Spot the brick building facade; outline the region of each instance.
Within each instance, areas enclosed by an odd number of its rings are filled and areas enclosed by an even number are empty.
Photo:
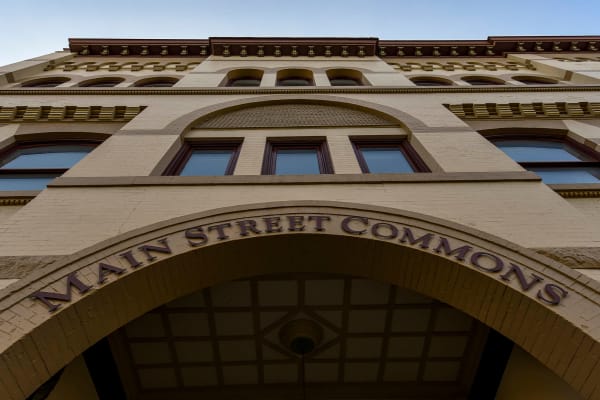
[[[211,38],[206,40],[70,39],[68,49],[0,68],[0,399],[115,399],[148,400],[213,398],[398,399],[600,399],[600,155],[600,37],[495,37],[477,41],[387,41],[370,38]]]

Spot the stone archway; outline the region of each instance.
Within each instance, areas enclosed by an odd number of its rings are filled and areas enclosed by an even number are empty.
[[[6,289],[0,301],[2,324],[1,358],[0,393],[5,399],[23,399],[56,372],[93,343],[151,309],[188,293],[234,279],[281,272],[331,272],[369,278],[405,287],[442,301],[472,316],[506,336],[530,353],[567,382],[586,399],[598,397],[600,370],[595,368],[600,352],[600,332],[596,329],[598,304],[598,284],[569,269],[513,244],[467,227],[414,213],[368,206],[329,202],[299,201],[230,208],[183,217],[116,237],[73,255],[47,270],[37,272]],[[267,256],[281,262],[263,262]]]

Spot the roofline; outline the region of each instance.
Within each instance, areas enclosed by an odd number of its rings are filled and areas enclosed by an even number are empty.
[[[175,56],[206,57],[210,55],[221,56],[259,56],[291,56],[328,57],[332,56],[353,57],[377,56],[386,58],[407,57],[500,57],[512,52],[599,52],[600,36],[491,36],[484,40],[383,40],[373,37],[214,37],[204,39],[148,39],[104,38],[69,38],[69,50],[81,55],[92,56],[118,55],[123,56]]]

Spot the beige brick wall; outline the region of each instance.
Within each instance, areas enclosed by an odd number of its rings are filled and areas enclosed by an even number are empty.
[[[25,208],[0,227],[0,255],[35,255],[68,254],[119,234],[154,223],[189,214],[229,206],[291,200],[312,200],[335,201],[383,206],[417,212],[463,224],[501,237],[526,247],[575,247],[598,246],[600,242],[600,228],[543,184],[534,182],[440,183],[281,185],[252,185],[143,187],[57,188],[46,190]]]

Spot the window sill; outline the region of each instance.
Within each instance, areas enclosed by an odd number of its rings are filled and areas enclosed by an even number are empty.
[[[306,184],[359,184],[396,183],[434,183],[457,182],[494,182],[517,181],[540,182],[541,180],[537,175],[528,171],[521,172],[482,172],[448,173],[417,173],[395,174],[331,174],[309,175],[241,175],[219,176],[149,176],[115,177],[60,177],[51,182],[48,188],[69,187],[98,187],[121,186],[191,186],[240,185],[283,185]]]

